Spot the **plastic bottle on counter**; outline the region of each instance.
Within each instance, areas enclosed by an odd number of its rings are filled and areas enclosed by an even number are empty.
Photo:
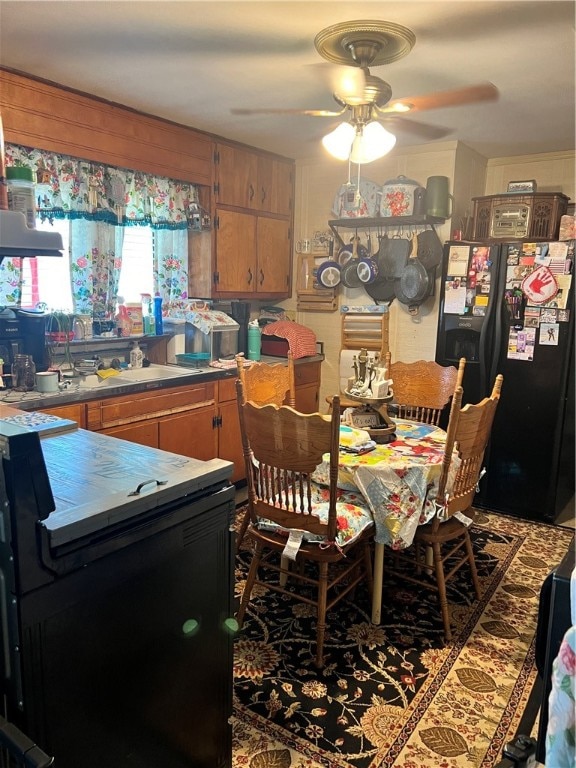
[[[130,364],[133,369],[138,369],[143,367],[143,351],[139,346],[138,341],[135,341],[132,349],[130,352]]]
[[[257,320],[253,320],[248,325],[248,343],[247,358],[258,362],[261,357],[261,330]]]
[[[154,307],[155,329],[155,333],[159,336],[163,335],[162,298],[159,294],[156,294],[154,298]]]
[[[19,211],[25,215],[27,227],[36,229],[36,216],[35,193],[34,175],[32,169],[24,166],[11,166],[6,168],[6,173],[8,201],[8,206],[10,210]]]
[[[143,327],[143,333],[146,335],[155,335],[155,324],[154,307],[151,294],[143,293],[141,296],[142,309]]]
[[[122,297],[118,297],[118,311],[115,319],[116,321],[117,334],[121,337],[127,337],[131,335],[132,331],[132,322],[129,315],[128,310],[124,303],[124,299]]]

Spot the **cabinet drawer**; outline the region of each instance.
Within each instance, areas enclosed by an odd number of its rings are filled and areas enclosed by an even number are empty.
[[[218,402],[226,402],[236,400],[236,377],[232,377],[234,378],[223,379],[219,381],[219,385]]]
[[[100,429],[104,427],[130,423],[131,421],[151,418],[187,410],[197,405],[215,402],[215,383],[210,381],[205,383],[187,387],[170,388],[110,398],[105,400],[89,402],[87,406],[87,425],[89,429]]]
[[[320,379],[320,363],[318,362],[311,363],[297,364],[295,366],[295,382],[297,387],[303,384],[309,384],[317,382],[319,383]]]

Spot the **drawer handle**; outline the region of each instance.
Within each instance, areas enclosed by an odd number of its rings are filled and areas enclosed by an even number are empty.
[[[151,480],[144,481],[138,485],[136,489],[128,494],[128,497],[137,496],[139,495],[143,487],[151,483],[155,483],[157,487],[160,486],[166,485],[168,481],[164,480],[160,480],[150,479]]]

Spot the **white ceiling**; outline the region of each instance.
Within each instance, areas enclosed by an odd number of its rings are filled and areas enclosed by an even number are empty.
[[[0,0],[0,65],[50,80],[152,114],[294,158],[321,156],[320,138],[337,123],[334,119],[296,115],[240,116],[231,114],[231,108],[287,107],[336,109],[325,74],[327,66],[314,47],[313,38],[323,28],[346,20],[381,19],[409,27],[416,34],[416,45],[404,59],[370,71],[391,83],[394,98],[418,96],[486,81],[496,84],[500,94],[497,102],[414,113],[413,120],[451,129],[443,140],[460,140],[488,158],[575,149],[575,3],[558,0],[498,0],[494,2],[450,0],[383,2],[348,1],[221,2],[217,0],[111,1]],[[398,136],[397,147],[428,143],[415,133],[392,129]]]

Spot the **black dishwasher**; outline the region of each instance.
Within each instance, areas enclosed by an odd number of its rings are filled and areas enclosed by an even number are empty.
[[[232,655],[233,624],[231,618],[232,592],[231,526],[234,509],[234,489],[229,482],[232,464],[219,460],[202,462],[77,429],[40,440],[37,434],[0,421],[0,496],[8,501],[2,510],[0,534],[0,605],[2,613],[2,684],[6,718],[18,726],[45,751],[54,756],[57,768],[229,768],[231,761]]]

